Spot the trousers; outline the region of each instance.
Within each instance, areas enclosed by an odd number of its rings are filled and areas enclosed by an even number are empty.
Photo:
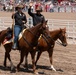
[[[15,42],[17,46],[18,44],[18,39],[19,35],[22,30],[22,26],[16,25],[14,27],[14,44]]]

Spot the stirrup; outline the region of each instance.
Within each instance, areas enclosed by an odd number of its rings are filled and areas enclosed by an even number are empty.
[[[17,50],[18,48],[15,43],[12,47],[13,50]]]

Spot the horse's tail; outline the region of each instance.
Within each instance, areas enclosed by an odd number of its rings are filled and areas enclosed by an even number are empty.
[[[0,33],[0,38],[2,33],[2,32],[1,30]],[[1,45],[2,41],[1,43],[1,38],[0,39],[0,47]]]

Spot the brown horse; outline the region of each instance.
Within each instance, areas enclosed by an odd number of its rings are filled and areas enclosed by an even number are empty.
[[[46,22],[40,23],[34,27],[30,28],[25,31],[24,32],[21,39],[19,41],[19,50],[21,51],[20,54],[21,58],[19,64],[18,63],[17,68],[18,72],[19,70],[20,65],[23,61],[24,56],[29,52],[31,52],[32,62],[33,66],[33,70],[35,74],[35,61],[34,56],[35,58],[35,53],[36,51],[32,48],[35,47],[37,44],[38,39],[41,33],[42,34],[47,35],[44,33],[48,33],[49,34],[47,31],[46,27],[47,21]],[[7,43],[9,44],[5,44],[4,47],[6,51],[5,54],[4,65],[6,68],[6,62],[7,58],[8,58],[11,64],[11,70],[13,70],[14,66],[11,60],[10,56],[10,52],[12,47],[12,43]],[[4,35],[2,36],[0,37],[2,38],[4,36],[6,36]],[[1,44],[2,42],[3,41],[0,42]]]
[[[37,62],[39,59],[42,53],[42,52],[47,51],[48,52],[51,65],[51,69],[55,71],[57,70],[53,67],[53,60],[52,62],[53,57],[52,59],[53,51],[53,49],[55,45],[55,41],[58,39],[63,43],[61,43],[58,41],[56,42],[60,44],[60,45],[67,46],[66,35],[65,36],[66,32],[66,28],[63,29],[55,30],[54,31],[50,31],[50,36],[48,37],[46,37],[42,35],[42,37],[40,37],[40,39],[38,41],[37,49],[39,49],[39,53],[38,51],[37,56],[35,64],[37,64]],[[25,57],[26,62],[25,60],[25,67],[27,64],[27,59],[28,53],[26,57],[25,55],[26,59]]]

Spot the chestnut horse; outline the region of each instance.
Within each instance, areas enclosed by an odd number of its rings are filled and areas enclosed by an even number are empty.
[[[27,29],[26,28],[26,32],[25,30],[24,32],[21,39],[19,40],[18,45],[19,43],[20,56],[21,56],[19,64],[17,66],[17,70],[19,71],[20,66],[23,61],[24,56],[29,52],[31,53],[32,62],[33,66],[33,71],[35,74],[35,52],[37,51],[32,48],[35,47],[37,44],[38,39],[40,35],[40,34],[44,34],[46,36],[45,32],[46,33],[49,34],[47,31],[46,27],[47,21],[46,21],[42,23],[40,23],[37,25],[31,28]],[[6,51],[5,54],[4,65],[6,68],[6,63],[7,57],[9,59],[11,66],[11,70],[13,70],[14,66],[11,60],[10,56],[10,52],[12,48],[12,43],[7,43],[9,44],[5,44],[4,47]],[[1,36],[2,39],[5,35],[2,35],[4,36]],[[1,44],[3,41],[0,41]],[[2,32],[2,34],[3,34],[3,33]]]
[[[54,46],[55,46],[55,42],[58,38],[62,43],[61,44],[58,40],[56,43],[57,43],[64,46],[64,47],[67,46],[66,35],[65,36],[66,32],[66,28],[62,29],[60,29],[52,31],[50,31],[50,36],[48,37],[42,35],[42,37],[40,37],[40,40],[39,38],[37,48],[39,51],[37,54],[37,56],[35,64],[37,64],[38,61],[42,53],[42,52],[47,51],[48,52],[51,65],[51,69],[55,71],[57,70],[53,67],[53,58],[52,58]],[[28,63],[27,64],[27,59],[28,53],[26,57],[25,55],[25,61],[26,59],[25,63],[25,67]]]

